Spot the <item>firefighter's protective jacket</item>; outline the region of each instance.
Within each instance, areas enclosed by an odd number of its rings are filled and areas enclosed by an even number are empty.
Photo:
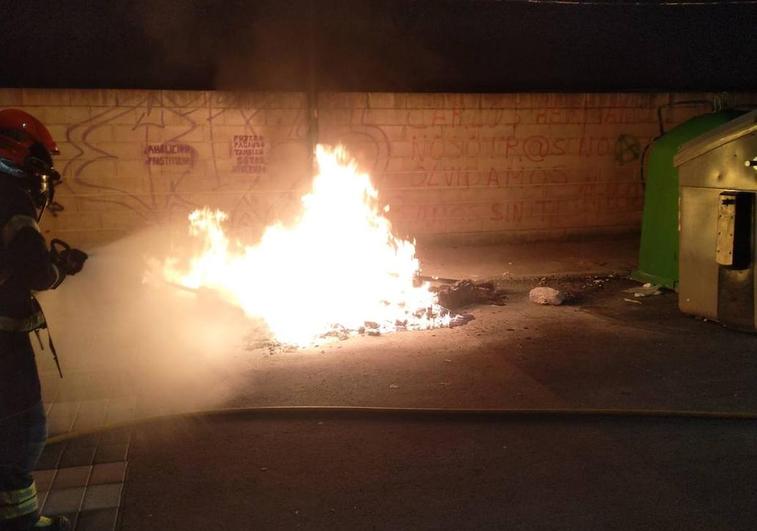
[[[14,184],[12,179],[0,175],[0,390],[0,419],[32,407],[40,400],[40,385],[33,352],[29,340],[29,332],[44,326],[44,318],[31,292],[55,287],[61,282],[64,275],[54,264],[47,244],[36,222],[36,210],[29,194]]]

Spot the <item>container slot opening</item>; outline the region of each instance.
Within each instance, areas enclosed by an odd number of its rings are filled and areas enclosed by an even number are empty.
[[[746,192],[722,192],[720,196],[717,229],[717,237],[716,260],[719,265],[734,269],[746,269],[751,267],[752,259],[754,216],[754,193]]]

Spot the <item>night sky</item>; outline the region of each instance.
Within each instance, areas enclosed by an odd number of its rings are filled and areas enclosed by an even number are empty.
[[[69,0],[64,2],[0,0],[2,41],[0,52],[0,87],[37,87],[307,90],[311,51],[320,90],[478,91],[757,90],[757,47],[754,36],[757,13],[756,4],[684,5],[632,5],[617,1],[610,5],[509,2],[489,0],[312,0],[281,0],[137,0],[129,2]]]

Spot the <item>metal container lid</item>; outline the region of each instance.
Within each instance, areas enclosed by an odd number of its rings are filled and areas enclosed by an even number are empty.
[[[757,131],[757,110],[745,114],[705,133],[681,145],[674,159],[674,165],[678,167],[699,156],[707,153],[723,145],[734,141],[744,136]]]

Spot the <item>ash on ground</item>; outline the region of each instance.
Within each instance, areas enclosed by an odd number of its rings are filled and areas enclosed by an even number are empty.
[[[476,318],[471,314],[467,313],[455,314],[445,307],[438,305],[413,312],[412,318],[382,323],[371,321],[365,321],[363,325],[356,329],[349,329],[341,325],[336,325],[321,337],[328,338],[332,337],[342,340],[359,335],[378,336],[390,333],[406,331],[417,331],[435,328],[452,328],[463,325]]]
[[[475,318],[471,313],[452,314],[448,309],[436,305],[429,308],[417,311],[413,315],[416,319],[380,323],[372,321],[365,321],[363,325],[355,329],[349,328],[339,324],[332,325],[331,329],[315,340],[311,346],[315,348],[332,341],[341,341],[360,336],[381,336],[386,334],[407,331],[417,331],[438,328],[452,328],[464,325]],[[247,351],[264,350],[270,355],[287,352],[298,351],[301,347],[280,342],[271,337],[269,333],[258,329],[247,334],[245,341]],[[425,325],[424,321],[416,320],[425,318]]]
[[[316,339],[311,346],[318,347],[322,343],[345,340],[359,336],[380,336],[391,333],[407,331],[416,331],[440,328],[453,328],[464,325],[475,318],[471,313],[459,313],[441,304],[435,304],[426,308],[422,308],[408,314],[407,319],[386,322],[364,321],[362,325],[356,328],[347,327],[341,324],[333,324],[329,330]],[[440,302],[443,300],[457,309],[476,303],[504,304],[504,294],[497,290],[492,283],[482,283],[476,284],[470,281],[461,281],[452,286],[437,288]],[[270,355],[285,352],[292,352],[300,349],[300,347],[279,342],[272,337],[269,331],[262,321],[252,326],[245,339],[245,350],[264,350]]]

